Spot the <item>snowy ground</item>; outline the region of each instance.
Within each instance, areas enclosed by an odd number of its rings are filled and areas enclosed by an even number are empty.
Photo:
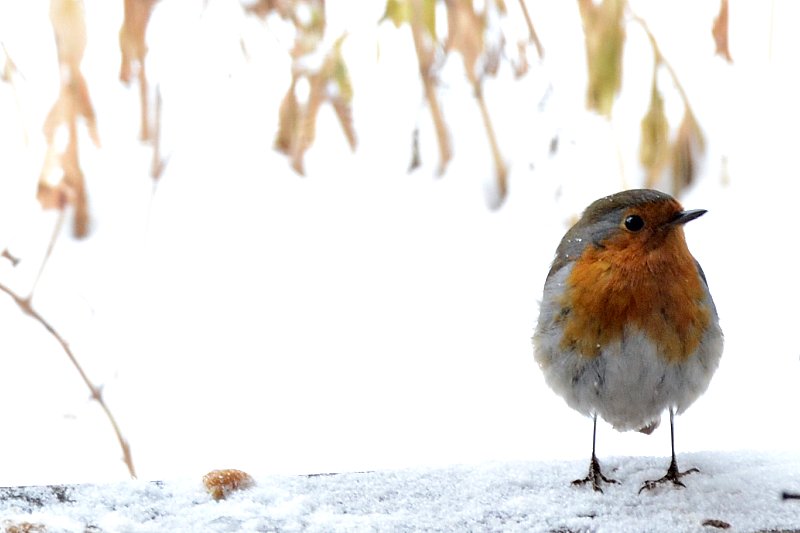
[[[779,491],[797,486],[798,461],[781,454],[798,451],[797,386],[800,380],[797,340],[797,266],[787,258],[796,242],[798,113],[796,2],[777,2],[772,21],[765,3],[732,2],[732,67],[715,58],[709,30],[719,2],[674,1],[660,13],[653,2],[635,2],[684,80],[708,139],[708,152],[695,186],[680,199],[687,208],[707,208],[709,213],[686,229],[689,245],[708,276],[727,340],[723,359],[707,393],[676,421],[676,442],[684,464],[702,468],[685,491],[637,496],[640,481],[661,474],[669,448],[668,426],[649,436],[597,428],[599,452],[625,481],[602,497],[567,487],[567,481],[585,473],[592,426],[547,388],[533,360],[531,342],[541,291],[556,245],[574,216],[600,195],[641,184],[636,141],[646,100],[622,98],[613,124],[584,113],[585,67],[577,6],[567,2],[528,2],[547,46],[547,60],[516,81],[506,66],[485,91],[509,168],[509,198],[498,211],[488,209],[493,170],[478,111],[458,58],[445,65],[442,101],[453,135],[455,158],[444,177],[434,178],[437,156],[408,32],[377,24],[381,2],[360,23],[331,1],[333,33],[352,23],[346,51],[353,58],[354,118],[361,143],[354,155],[346,147],[330,109],[322,110],[318,141],[308,154],[306,178],[292,174],[284,157],[271,150],[279,101],[288,81],[287,56],[269,27],[243,17],[232,1],[160,2],[152,20],[149,71],[164,96],[164,142],[169,161],[155,197],[149,175],[150,151],[137,144],[138,93],[117,83],[117,36],[123,3],[86,0],[90,42],[84,64],[97,111],[102,150],[80,141],[94,219],[90,238],[79,242],[61,234],[33,303],[64,334],[118,417],[142,479],[184,479],[228,465],[256,474],[260,487],[235,502],[209,503],[196,483],[174,488],[175,498],[161,500],[161,489],[143,483],[93,489],[109,501],[60,506],[58,513],[114,530],[141,523],[148,512],[101,511],[126,501],[159,511],[166,524],[191,524],[228,509],[249,518],[267,509],[300,525],[403,524],[412,514],[424,526],[500,513],[555,529],[616,528],[637,516],[667,516],[658,524],[696,526],[705,518],[725,520],[740,531],[800,525],[794,505],[777,501]],[[6,437],[0,447],[0,485],[119,482],[128,476],[108,423],[53,339],[5,297],[0,299],[0,415]],[[0,28],[21,71],[22,115],[7,84],[0,85],[3,122],[0,161],[0,244],[23,258],[17,268],[0,262],[0,279],[24,294],[30,287],[53,227],[54,213],[42,213],[33,196],[43,150],[40,127],[57,91],[58,70],[46,3],[32,3],[29,12],[1,2]],[[501,461],[496,467],[314,478],[274,478],[269,475],[433,467]],[[626,71],[625,90],[649,87],[648,66],[636,63]],[[423,167],[408,175],[411,132],[419,122]],[[363,513],[344,513],[334,499],[351,490]],[[646,37],[632,29],[628,39],[651,61]],[[393,491],[384,514],[373,514],[376,495]],[[249,45],[249,60],[241,52],[241,38]],[[559,152],[548,152],[555,135]]]
[[[584,474],[585,462],[552,462],[500,463],[432,469],[283,477],[271,476],[258,479],[255,487],[230,495],[226,501],[213,501],[198,480],[159,483],[127,482],[104,486],[94,485],[0,489],[0,513],[7,521],[44,524],[48,531],[121,531],[132,532],[183,531],[225,532],[240,531],[477,531],[562,532],[607,531],[616,533],[713,531],[720,528],[735,532],[800,531],[800,502],[780,499],[783,489],[800,487],[800,455],[741,453],[695,453],[678,456],[683,468],[699,467],[702,471],[686,479],[687,489],[663,488],[641,494],[637,491],[644,480],[661,476],[666,466],[664,458],[609,458],[603,462],[620,484],[607,487],[604,494],[570,486],[568,480]]]

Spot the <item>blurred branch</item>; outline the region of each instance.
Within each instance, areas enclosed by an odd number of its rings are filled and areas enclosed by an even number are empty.
[[[28,296],[25,300],[30,301],[48,262],[52,254],[57,238],[60,233],[65,217],[65,211],[61,209],[54,227],[52,235],[36,276],[31,286]]]
[[[11,254],[7,248],[3,250],[2,254],[0,254],[1,257],[8,260],[12,265],[12,266],[16,267],[20,261],[19,258]]]
[[[155,92],[155,102],[154,119],[152,139],[153,151],[151,163],[151,176],[154,181],[154,188],[160,180],[166,166],[167,160],[163,156],[161,152],[161,131],[162,109],[162,100],[160,88],[157,86]]]
[[[13,300],[23,313],[37,322],[58,342],[88,388],[92,399],[98,402],[112,426],[123,453],[123,459],[132,478],[136,478],[135,470],[129,443],[124,437],[114,416],[103,398],[101,388],[93,384],[85,372],[66,341],[43,316],[38,313],[32,306],[31,297],[22,298],[0,282],[0,291],[4,292]]]
[[[472,86],[481,114],[494,163],[498,202],[494,207],[502,203],[507,193],[507,168],[503,160],[483,93],[483,83],[487,74],[495,74],[498,67],[501,46],[487,45],[487,27],[488,9],[495,8],[500,10],[504,7],[487,2],[482,12],[476,12],[472,0],[447,0],[445,3],[448,15],[448,34],[445,46],[446,51],[457,50],[462,57],[467,78]],[[501,43],[503,36],[499,35]]]
[[[655,37],[644,19],[632,13],[630,18],[643,29],[647,36],[654,54],[654,60],[652,89],[653,93],[650,108],[642,123],[642,136],[640,148],[640,160],[648,171],[647,186],[653,187],[667,161],[671,163],[673,193],[678,193],[693,182],[696,171],[695,154],[705,150],[705,140],[687,94],[671,63],[665,58]],[[663,107],[663,100],[656,84],[657,70],[662,67],[668,73],[684,105],[684,114],[675,139],[670,146],[666,146],[668,127]]]
[[[11,58],[4,43],[0,42],[0,49],[2,49],[3,54],[4,58],[2,71],[0,71],[0,80],[11,83],[14,74],[18,72],[15,64]]]
[[[686,92],[670,62],[664,57],[658,44],[646,21],[636,14],[632,14],[631,19],[639,25],[645,32],[651,44],[656,60],[656,67],[663,66],[669,74],[687,109],[691,112],[691,106]]]
[[[525,0],[518,0],[521,8],[528,28],[530,41],[535,45],[539,58],[544,58],[544,51],[542,45],[538,36],[535,30],[525,2]]]
[[[3,59],[2,69],[0,72],[0,80],[9,84],[11,88],[18,113],[21,117],[23,116],[22,105],[17,85],[15,80],[15,76],[23,77],[9,53],[4,43],[0,42],[0,48],[2,49]],[[29,140],[29,136],[27,127],[24,122],[24,120],[20,120],[24,143],[27,145]]]

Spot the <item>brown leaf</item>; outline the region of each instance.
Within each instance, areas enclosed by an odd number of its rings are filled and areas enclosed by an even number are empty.
[[[290,154],[293,168],[300,174],[304,174],[304,168],[303,159],[306,151],[313,143],[316,137],[316,123],[319,110],[327,95],[325,87],[328,81],[324,69],[312,75],[308,79],[310,88],[307,102],[303,103],[300,118],[293,141],[292,150]]]
[[[279,112],[279,126],[275,141],[275,148],[289,156],[293,168],[300,174],[304,173],[303,159],[306,151],[313,144],[316,134],[316,123],[319,111],[322,105],[327,102],[331,104],[351,148],[355,147],[356,135],[353,123],[351,106],[353,90],[346,64],[342,55],[342,44],[347,35],[342,35],[334,44],[320,67],[313,71],[302,64],[295,64],[292,83],[281,104]],[[309,88],[307,99],[300,102],[296,94],[299,81],[307,82]]]
[[[295,132],[299,122],[300,111],[295,92],[297,80],[295,75],[280,105],[279,112],[279,120],[278,131],[274,143],[275,149],[282,153],[287,154],[291,153],[291,149]]]
[[[669,125],[665,114],[663,98],[656,84],[656,69],[654,69],[653,81],[651,88],[651,98],[648,110],[640,123],[641,133],[639,156],[640,162],[647,172],[647,187],[653,187],[661,174],[669,156]]]
[[[697,164],[695,160],[697,156],[705,150],[705,140],[697,122],[690,110],[686,108],[671,150],[671,166],[673,181],[673,192],[678,193],[692,184],[695,177]]]
[[[146,56],[147,52],[146,39],[147,26],[154,7],[157,0],[124,0],[124,18],[119,33],[119,43],[121,55],[121,60],[119,78],[126,85],[130,83],[135,74],[138,78],[140,91],[140,131],[139,138],[143,141],[151,141],[151,132],[149,111],[148,86],[146,71]]]
[[[484,29],[485,25],[483,17],[476,12],[471,0],[450,0],[446,2],[448,19],[448,34],[445,46],[446,51],[456,50],[461,54],[468,79],[474,84],[478,79],[477,65],[479,60],[484,52]]]
[[[623,19],[625,0],[604,0],[599,4],[595,4],[593,0],[578,0],[584,28],[588,70],[587,107],[609,117],[614,101],[620,87],[622,74],[622,53],[626,36]]]
[[[427,29],[426,16],[427,3],[432,0],[410,0],[411,18],[410,22],[415,50],[417,55],[419,71],[423,86],[425,98],[428,104],[435,130],[439,152],[439,164],[437,170],[438,175],[443,174],[452,156],[452,148],[449,134],[442,110],[437,97],[436,90],[438,82],[435,61],[436,44],[433,34]]]
[[[518,55],[518,60],[513,64],[514,70],[514,74],[515,78],[519,78],[523,77],[528,73],[530,66],[527,56],[527,45],[524,41],[520,41],[517,43]]]
[[[155,4],[157,0],[124,0],[124,18],[119,33],[119,42],[121,57],[120,80],[126,83],[130,83],[132,71],[135,64],[139,69],[144,68],[145,57],[147,52],[146,39],[147,26]]]
[[[64,208],[67,204],[67,198],[68,196],[63,182],[53,185],[43,181],[40,181],[37,189],[37,199],[44,210],[55,209],[59,210]]]
[[[356,132],[353,124],[352,113],[350,102],[338,97],[331,98],[331,103],[349,144],[351,149],[354,150],[356,146]]]
[[[100,147],[100,142],[99,135],[97,130],[96,117],[85,79],[80,71],[76,71],[67,86],[72,101],[75,107],[75,112],[79,115],[83,116],[86,121],[90,136],[95,146]]]
[[[733,61],[729,51],[728,40],[728,30],[729,26],[728,19],[728,0],[721,0],[719,12],[713,23],[712,32],[716,47],[716,54],[721,56],[730,63]]]
[[[56,40],[59,62],[70,67],[70,69],[78,70],[86,47],[86,29],[84,13],[84,5],[82,0],[51,0],[50,9],[50,17]]]

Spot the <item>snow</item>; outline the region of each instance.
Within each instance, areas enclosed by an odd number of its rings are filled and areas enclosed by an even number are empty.
[[[262,476],[254,487],[230,494],[226,500],[215,501],[206,493],[198,479],[155,483],[134,480],[115,484],[0,489],[0,512],[7,520],[44,524],[48,532],[67,531],[120,531],[132,532],[181,531],[227,532],[232,531],[486,531],[552,532],[611,531],[617,533],[714,531],[706,522],[727,523],[733,532],[778,531],[800,526],[800,502],[781,499],[782,490],[800,486],[800,454],[708,453],[681,454],[678,461],[684,468],[697,467],[702,471],[685,478],[686,489],[663,487],[639,494],[642,481],[661,476],[666,466],[664,458],[605,458],[606,473],[621,481],[598,494],[587,487],[574,488],[568,481],[585,473],[586,462],[576,461],[486,463],[481,465],[303,476]]]

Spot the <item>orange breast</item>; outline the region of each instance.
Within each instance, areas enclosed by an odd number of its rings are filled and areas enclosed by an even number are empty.
[[[683,361],[695,351],[710,320],[710,311],[701,279],[680,228],[672,228],[653,249],[647,243],[629,242],[624,234],[618,239],[611,239],[601,247],[589,246],[575,263],[569,276],[562,303],[562,316],[564,331],[561,343],[562,349],[574,348],[583,355],[589,357],[599,355],[601,348],[611,342],[620,340],[626,326],[632,326],[645,333],[657,344],[660,353],[667,359],[674,362]]]

